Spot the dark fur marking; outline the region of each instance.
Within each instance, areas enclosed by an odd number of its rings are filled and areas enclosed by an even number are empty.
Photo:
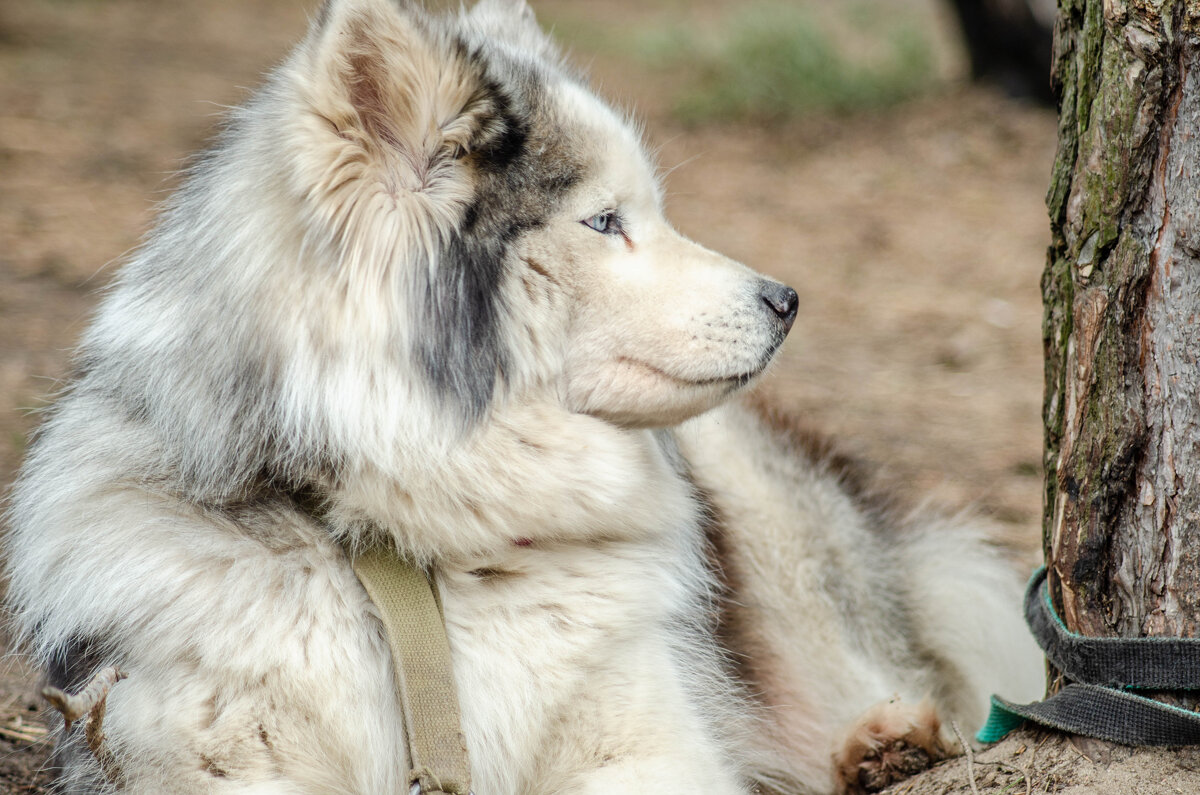
[[[424,327],[429,332],[418,340],[418,359],[439,393],[449,393],[464,408],[471,419],[478,419],[491,402],[497,379],[506,369],[506,356],[498,328],[502,311],[499,292],[504,263],[504,246],[496,239],[465,234],[451,239],[438,264],[436,276],[426,291]]]
[[[543,292],[534,284],[532,279],[528,274],[522,275],[522,284],[525,289],[527,297],[532,301],[537,301]]]
[[[522,261],[532,270],[547,281],[553,284],[558,285],[557,281],[547,268],[540,262],[532,258],[526,258]]]
[[[210,757],[201,753],[199,757],[204,771],[215,778],[225,779],[229,777],[229,772],[222,768]]]
[[[481,567],[470,571],[469,574],[477,579],[485,581],[495,581],[510,578],[516,576],[515,572],[508,570],[491,567]]]
[[[484,91],[492,98],[495,116],[503,123],[499,133],[480,149],[479,165],[485,170],[497,174],[513,166],[517,160],[523,158],[527,150],[529,131],[527,124],[514,112],[512,99],[495,81],[487,81],[484,86]]]
[[[416,357],[436,390],[463,408],[468,424],[481,418],[509,367],[501,328],[506,311],[499,294],[510,263],[510,248],[522,235],[545,224],[545,218],[563,194],[579,181],[579,165],[537,133],[535,123],[541,98],[528,79],[511,83],[523,90],[507,89],[487,74],[488,65],[481,54],[473,53],[468,61],[481,70],[480,84],[489,97],[494,119],[486,126],[491,132],[463,161],[477,173],[476,199],[465,209],[459,233],[448,241],[440,255],[434,279],[427,286],[421,327],[428,330],[417,342]]]
[[[743,574],[738,568],[730,545],[725,522],[710,494],[696,483],[689,472],[682,473],[692,487],[694,497],[701,507],[701,518],[708,566],[718,585],[715,622],[715,636],[727,659],[734,677],[745,686],[751,696],[758,697],[763,691],[760,664],[766,659],[767,649],[756,639],[744,614],[744,608],[737,599],[737,594],[744,591]]]
[[[98,639],[72,637],[54,651],[46,662],[46,678],[49,685],[67,691],[73,691],[84,684],[107,662],[111,652],[108,644]]]
[[[334,0],[324,0],[318,9],[315,21],[316,28],[322,30],[327,27],[331,16],[331,7]]]

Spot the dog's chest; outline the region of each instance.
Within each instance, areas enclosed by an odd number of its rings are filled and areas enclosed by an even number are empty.
[[[520,546],[485,566],[447,571],[441,579],[444,610],[468,743],[473,745],[473,763],[487,779],[491,757],[500,756],[537,766],[546,742],[589,742],[606,733],[610,705],[597,702],[597,694],[627,691],[628,683],[655,679],[667,668],[687,669],[686,659],[664,666],[672,656],[687,654],[672,640],[693,624],[704,603],[707,589],[703,560],[693,539],[682,538],[641,544],[619,543],[549,547],[536,543]],[[513,716],[520,716],[521,732],[512,732]],[[680,536],[699,531],[689,527]]]

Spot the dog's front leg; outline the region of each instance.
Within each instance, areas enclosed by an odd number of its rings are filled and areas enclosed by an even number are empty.
[[[859,718],[847,731],[843,741],[834,754],[835,784],[837,792],[847,795],[875,792],[929,767],[947,756],[949,745],[939,718],[932,704],[926,701],[913,705],[894,699],[876,705]]]

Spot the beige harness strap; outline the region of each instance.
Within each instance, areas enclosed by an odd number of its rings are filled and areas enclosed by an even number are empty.
[[[397,689],[407,736],[410,766],[409,782],[413,793],[449,793],[453,795],[468,795],[470,791],[470,770],[451,667],[449,647],[442,614],[431,577],[389,549],[376,546],[353,558],[354,571],[380,612],[393,658]]]

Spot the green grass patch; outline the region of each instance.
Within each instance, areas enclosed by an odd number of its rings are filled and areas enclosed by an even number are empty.
[[[930,44],[915,27],[903,24],[882,29],[865,23],[853,31],[864,39],[853,48],[802,8],[775,4],[752,6],[731,18],[716,37],[683,27],[643,46],[650,57],[669,66],[685,68],[690,77],[674,107],[681,119],[691,122],[751,120],[778,121],[816,112],[845,113],[885,107],[918,95],[934,81],[934,61]]]
[[[937,80],[935,45],[928,32],[928,21],[880,0],[839,0],[838,5],[791,3],[769,0],[745,6],[707,24],[658,18],[649,28],[616,32],[600,26],[568,23],[555,26],[558,35],[583,49],[635,57],[649,67],[664,70],[680,83],[673,110],[681,120],[692,123],[719,121],[782,121],[810,114],[842,114],[887,107],[928,91]]]

